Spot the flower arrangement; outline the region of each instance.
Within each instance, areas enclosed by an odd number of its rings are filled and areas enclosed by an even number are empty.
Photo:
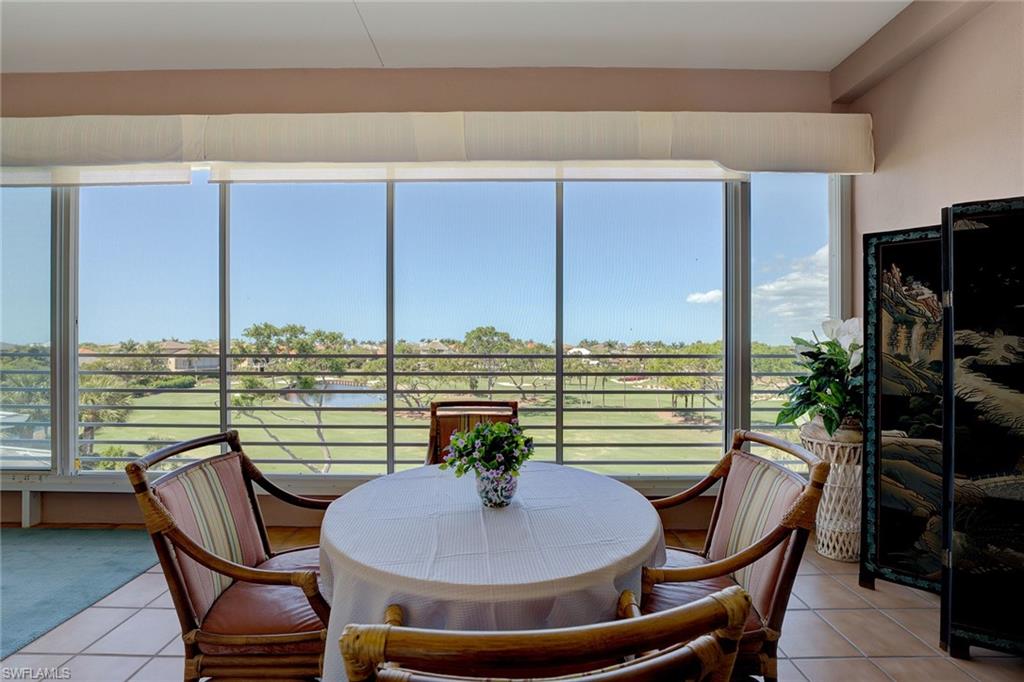
[[[457,478],[470,471],[475,472],[477,491],[483,504],[488,507],[500,508],[509,505],[516,491],[519,470],[525,461],[532,456],[534,449],[533,439],[525,436],[516,419],[511,422],[482,422],[465,432],[453,432],[450,444],[440,468],[453,470]]]
[[[852,318],[844,321],[827,320],[821,325],[826,339],[820,340],[815,333],[813,342],[795,337],[797,365],[807,371],[782,392],[787,398],[777,417],[777,424],[794,423],[803,416],[819,417],[831,437],[844,421],[848,424],[859,422],[863,415],[863,382],[862,369],[863,347],[861,319]]]
[[[534,449],[533,439],[525,436],[516,419],[511,422],[480,422],[466,432],[453,432],[441,469],[452,469],[458,478],[471,471],[479,475],[489,471],[508,473],[516,477],[522,464],[532,456]]]

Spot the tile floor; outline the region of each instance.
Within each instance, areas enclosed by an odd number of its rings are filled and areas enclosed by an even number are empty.
[[[972,661],[953,660],[938,649],[938,597],[880,581],[875,592],[858,588],[856,577],[857,566],[825,560],[809,548],[796,582],[780,645],[784,657],[779,664],[780,681],[866,681],[881,680],[942,682],[957,680],[993,682],[1024,680],[1024,659],[974,648]],[[179,625],[162,576],[155,567],[44,635],[0,663],[1,679],[12,679],[4,669],[68,667],[71,682],[117,682],[125,680],[152,682],[174,682],[182,678],[183,664]],[[273,544],[282,548],[316,543],[316,529],[272,529]],[[687,545],[695,542],[694,534],[666,532],[668,544]]]

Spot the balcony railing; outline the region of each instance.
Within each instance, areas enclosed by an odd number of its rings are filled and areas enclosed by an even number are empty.
[[[702,474],[721,457],[724,434],[724,362],[720,355],[611,353],[585,355],[416,353],[394,354],[390,376],[385,356],[374,353],[320,354],[227,354],[223,368],[217,353],[96,353],[80,356],[79,377],[78,467],[84,471],[120,469],[124,463],[159,447],[226,426],[239,430],[248,454],[269,472],[326,474],[378,474],[421,464],[426,449],[431,401],[466,397],[519,400],[521,421],[535,439],[538,458],[613,474]],[[777,394],[791,373],[775,371],[752,372],[751,416],[754,427],[796,436],[793,429],[773,426]],[[754,369],[759,360],[792,356],[754,356]]]

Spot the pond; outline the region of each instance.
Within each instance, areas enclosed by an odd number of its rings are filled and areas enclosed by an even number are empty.
[[[315,389],[325,390],[346,391],[344,392],[322,394],[324,407],[377,407],[386,405],[386,396],[382,390],[369,387],[349,384],[327,382],[316,383]],[[321,394],[298,394],[293,392],[284,394],[284,398],[289,401],[300,405],[317,406],[321,404],[318,400]]]

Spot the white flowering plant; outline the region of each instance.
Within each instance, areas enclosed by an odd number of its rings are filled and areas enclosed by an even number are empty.
[[[860,422],[863,415],[863,376],[862,372],[863,344],[861,318],[852,318],[844,321],[827,320],[821,325],[826,339],[819,339],[816,333],[813,341],[793,337],[798,358],[797,365],[807,371],[782,392],[787,399],[777,416],[776,424],[794,423],[803,416],[819,417],[830,436],[844,423]]]
[[[503,422],[480,422],[466,432],[454,432],[440,468],[445,469],[452,469],[458,478],[471,471],[480,476],[488,472],[499,473],[508,473],[516,477],[522,464],[531,457],[534,451],[533,439],[524,435],[518,421],[514,419],[511,423]]]

